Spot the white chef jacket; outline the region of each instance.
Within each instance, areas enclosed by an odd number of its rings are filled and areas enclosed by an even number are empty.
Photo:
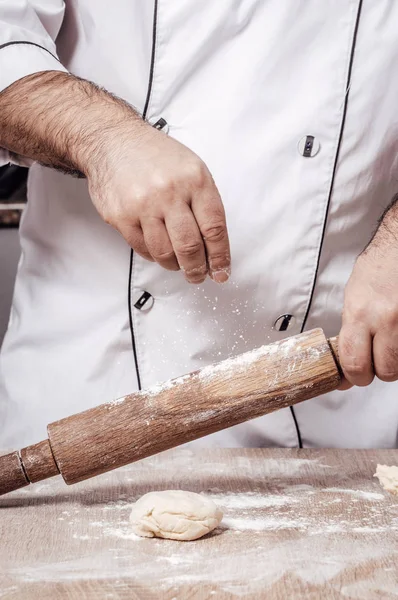
[[[380,214],[398,190],[397,172],[398,148],[398,3],[393,0],[322,0],[178,0],[118,0],[111,5],[105,0],[5,0],[0,3],[0,90],[29,73],[47,70],[64,70],[93,81],[129,101],[153,125],[163,119],[167,133],[188,146],[205,161],[213,175],[225,205],[231,242],[233,266],[231,281],[222,287],[209,280],[198,288],[187,284],[180,273],[168,272],[130,252],[124,240],[100,219],[90,200],[86,182],[35,164],[30,169],[27,205],[20,228],[22,250],[9,326],[1,356],[0,411],[0,446],[12,447],[35,442],[46,436],[46,423],[264,344],[321,325],[328,336],[339,332],[344,289],[356,257],[370,238]],[[199,444],[229,446],[295,446],[396,447],[398,440],[398,385],[375,382],[369,387],[333,393],[283,410],[204,438]],[[5,149],[0,154],[2,165],[11,160]]]

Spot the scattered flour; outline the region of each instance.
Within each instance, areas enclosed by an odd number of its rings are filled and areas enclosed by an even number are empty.
[[[206,495],[223,508],[249,510],[255,508],[282,506],[289,504],[299,503],[300,499],[293,496],[272,494],[268,495],[262,495],[254,493],[250,493],[244,494],[240,493],[232,494],[207,494]]]
[[[347,494],[366,500],[384,500],[385,498],[384,494],[373,492],[369,492],[361,490],[348,489],[336,488],[328,488],[321,490],[324,492],[337,492],[341,494]]]
[[[24,556],[16,563],[12,559],[7,567],[7,581],[3,587],[0,574],[0,599],[4,590],[16,585],[18,597],[23,597],[23,586],[45,582],[62,587],[77,581],[93,581],[105,586],[111,580],[113,597],[125,597],[132,583],[143,590],[155,580],[158,597],[187,597],[184,586],[200,586],[208,597],[214,590],[222,596],[258,598],[268,592],[271,598],[282,577],[296,579],[313,586],[326,585],[330,597],[339,596],[344,588],[347,598],[372,600],[377,597],[394,598],[398,587],[398,507],[395,496],[381,493],[375,480],[350,480],[348,468],[341,477],[336,466],[330,466],[324,452],[315,453],[313,458],[283,457],[270,459],[257,454],[251,460],[244,452],[237,454],[229,468],[209,452],[200,457],[187,448],[177,453],[153,458],[120,470],[117,475],[119,487],[114,486],[115,474],[98,478],[95,486],[102,491],[95,496],[91,489],[80,496],[76,487],[74,497],[59,503],[59,517],[48,523],[48,531],[36,533],[42,553]],[[187,489],[197,489],[197,473],[200,468],[202,492],[216,502],[224,512],[224,521],[208,538],[187,545],[180,542],[140,538],[131,532],[128,520],[132,502],[149,489],[160,489],[172,479],[183,482]],[[62,538],[64,542],[55,555],[45,549],[47,542]],[[18,517],[32,523],[33,510],[28,504],[25,512],[18,509]],[[34,506],[34,510],[48,511],[45,501]],[[61,498],[66,489],[60,481],[59,491]],[[1,543],[10,543],[6,530]]]

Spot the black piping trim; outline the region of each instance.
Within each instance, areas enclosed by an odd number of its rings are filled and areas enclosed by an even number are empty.
[[[157,28],[158,0],[154,0],[153,28],[152,33],[152,41],[151,60],[148,85],[146,97],[142,117],[144,121],[147,115],[152,89],[154,75],[155,59],[156,50]],[[134,358],[138,387],[140,391],[142,388],[138,362],[137,347],[135,339],[133,324],[132,305],[131,289],[132,285],[133,262],[134,254],[133,250],[131,248],[130,255],[130,260],[128,284],[128,302],[129,320],[133,353]]]
[[[358,32],[363,0],[359,0],[357,13],[352,42],[350,59],[347,76],[347,80],[345,88],[346,91],[342,118],[339,135],[329,192],[326,207],[323,224],[321,240],[319,247],[317,261],[309,300],[305,314],[300,332],[304,331],[311,307],[314,295],[320,263],[321,254],[325,236],[326,228],[333,190],[338,161],[340,152],[347,112],[350,86]],[[299,447],[303,448],[301,435],[296,415],[293,407],[290,407],[291,412],[294,420],[297,432]]]
[[[145,121],[147,114],[152,91],[155,63],[156,46],[157,34],[157,24],[158,4],[158,0],[154,0],[154,12],[153,21],[152,44],[152,48],[151,61],[147,94],[142,117]]]
[[[324,217],[322,233],[318,254],[311,292],[305,315],[303,321],[301,332],[304,330],[309,314],[313,299],[319,269],[320,261],[326,228],[335,178],[345,124],[347,111],[350,85],[355,52],[356,43],[361,11],[363,0],[360,0],[359,3],[353,37],[350,60],[347,77],[346,90],[343,113],[333,169],[331,181],[326,208]]]
[[[132,307],[132,301],[131,286],[132,280],[133,258],[133,249],[130,252],[129,274],[128,297],[129,323],[131,335],[132,346],[134,357],[135,366],[136,372],[137,382],[139,390],[142,388],[140,374],[138,366],[138,360],[136,344],[135,340],[133,324]]]
[[[299,448],[303,448],[303,444],[300,430],[295,412],[293,407],[291,406],[289,407],[291,412],[295,427],[298,441],[298,444]]]
[[[13,45],[29,45],[34,46],[41,49],[45,51],[53,57],[58,62],[60,62],[59,59],[46,48],[36,43],[28,41],[13,41],[0,45],[0,50]]]

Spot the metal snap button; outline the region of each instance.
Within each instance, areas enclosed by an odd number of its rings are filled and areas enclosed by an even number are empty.
[[[277,318],[274,324],[273,328],[278,331],[286,331],[293,328],[296,322],[296,320],[294,316],[290,314],[284,314]]]
[[[298,146],[298,150],[300,154],[304,157],[314,157],[319,152],[320,148],[320,142],[314,136],[310,135],[306,135],[299,140]]]
[[[169,131],[169,126],[167,122],[164,118],[160,118],[152,125],[154,129],[160,130],[167,134]]]
[[[134,307],[139,310],[145,312],[149,311],[153,307],[154,303],[154,298],[149,292],[142,290],[137,290],[134,296]]]

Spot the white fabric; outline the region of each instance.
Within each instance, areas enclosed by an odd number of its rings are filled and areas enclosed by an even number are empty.
[[[67,71],[57,58],[54,40],[58,34],[64,15],[64,2],[60,0],[1,0],[0,8],[0,92],[19,79],[32,74],[45,71]],[[8,151],[0,147],[0,167],[11,161]],[[30,166],[31,162],[22,159],[16,162]]]
[[[310,301],[341,130],[359,1],[264,0],[183,0],[174,3],[158,1],[155,69],[147,117],[153,123],[163,116],[170,126],[169,134],[192,148],[204,159],[213,174],[225,204],[232,246],[233,274],[230,283],[220,287],[210,281],[200,288],[187,285],[179,273],[171,273],[134,256],[131,297],[146,289],[155,297],[153,308],[146,312],[131,308],[141,382],[144,387],[288,335],[272,328],[280,314],[291,313],[297,320],[289,335],[299,333]],[[28,205],[21,228],[22,251],[9,330],[3,347],[0,395],[0,446],[32,443],[44,436],[47,422],[135,390],[137,385],[128,314],[129,249],[118,235],[101,221],[90,201],[86,183],[35,165],[30,172]],[[378,217],[397,190],[397,148],[398,46],[395,39],[398,5],[383,1],[363,4],[358,30],[347,109],[317,278],[306,329],[321,325],[329,336],[339,330],[344,287],[356,257],[370,237]],[[121,0],[113,17],[105,0],[69,0],[57,44],[58,55],[65,68],[120,95],[142,111],[147,93],[151,54],[153,2]],[[398,412],[397,385],[375,382],[370,388],[331,394],[295,407],[305,446],[388,447],[397,446]],[[287,409],[203,439],[200,444],[232,446],[297,445],[297,436],[291,412]],[[313,134],[321,144],[319,154],[305,159],[297,149],[300,138]]]

